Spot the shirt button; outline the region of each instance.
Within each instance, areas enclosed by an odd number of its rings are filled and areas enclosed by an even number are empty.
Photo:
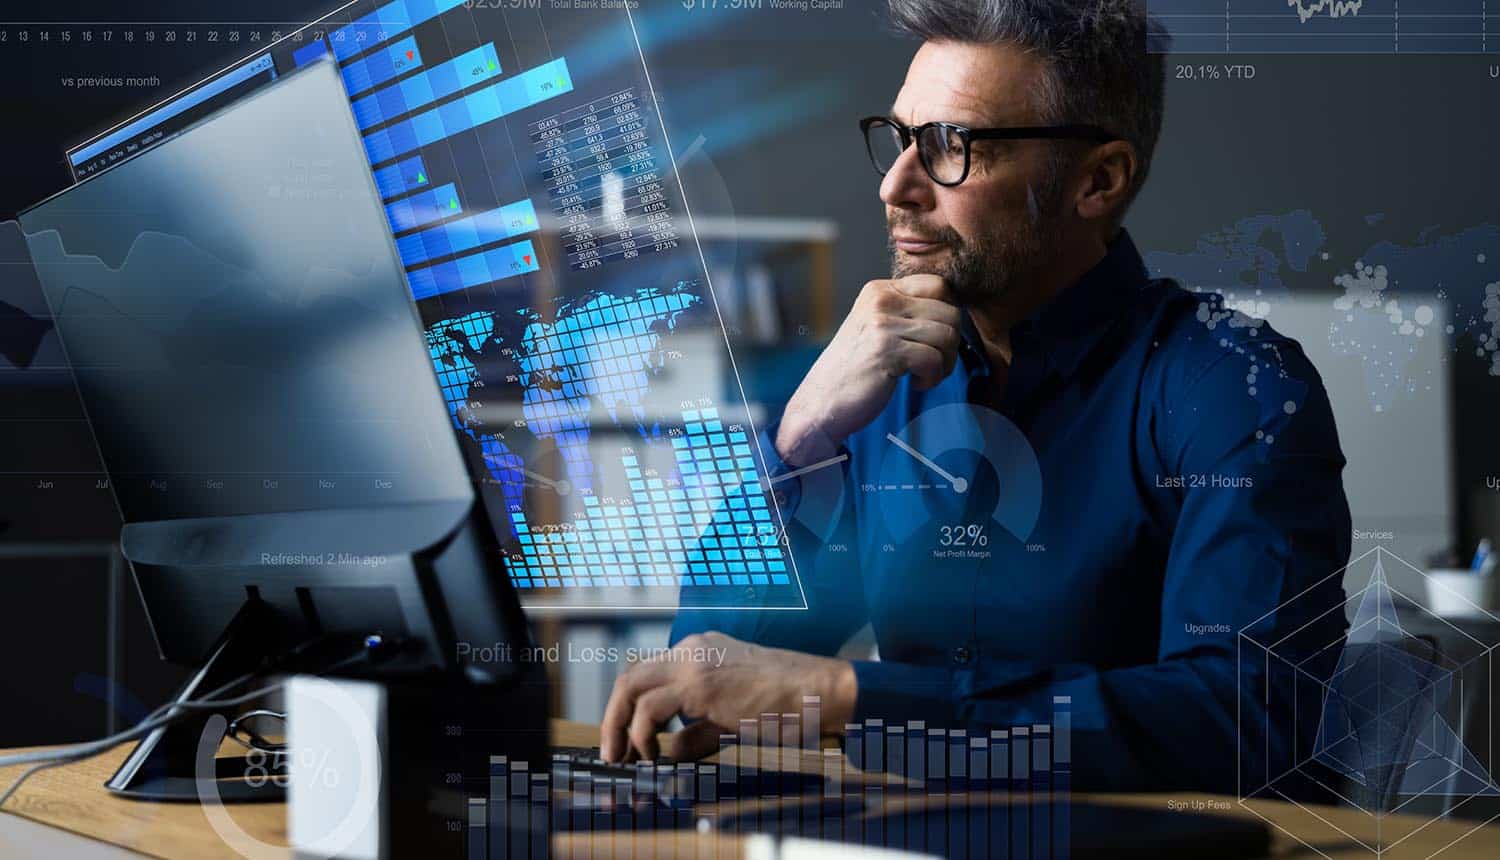
[[[966,647],[959,647],[952,650],[952,659],[954,663],[962,665],[970,662],[971,656],[971,652]]]

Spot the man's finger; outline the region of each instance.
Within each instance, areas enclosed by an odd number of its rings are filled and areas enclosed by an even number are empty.
[[[655,760],[658,756],[657,732],[681,709],[681,692],[675,684],[653,688],[638,697],[629,725],[628,736],[631,747],[643,760]]]
[[[920,343],[936,348],[943,354],[945,360],[951,356],[956,357],[961,341],[959,330],[953,326],[924,319],[906,319],[895,324],[890,330],[903,339]]]
[[[716,753],[719,748],[719,737],[723,730],[717,725],[707,720],[702,720],[691,724],[668,737],[666,751],[668,756],[679,761],[688,761],[703,758]]]
[[[635,665],[620,675],[616,681],[605,709],[601,725],[601,756],[605,761],[618,762],[624,760],[629,750],[627,732],[638,697],[647,691],[661,685],[670,677],[671,665],[666,663],[647,662]]]
[[[961,326],[963,312],[958,306],[942,300],[918,297],[906,297],[897,313],[901,316],[916,319],[927,319],[957,328]]]
[[[906,369],[912,376],[918,390],[925,391],[935,386],[945,378],[945,358],[942,352],[934,347],[911,341],[903,341],[900,350],[900,358]]]
[[[942,277],[932,274],[917,274],[896,279],[891,282],[894,288],[906,295],[915,298],[924,298],[953,303],[953,297],[950,290]]]

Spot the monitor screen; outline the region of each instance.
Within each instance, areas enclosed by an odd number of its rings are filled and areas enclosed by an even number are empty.
[[[368,167],[358,155],[356,130],[342,106],[342,88],[331,62],[280,81],[169,138],[151,150],[66,190],[20,215],[28,248],[124,518],[129,522],[372,506],[469,497],[473,492],[447,421]]]
[[[357,1],[236,57],[221,71],[68,151],[75,176],[104,176],[151,148],[185,118],[326,56],[337,65],[402,264],[451,421],[505,549],[508,569],[528,606],[801,608],[807,605],[786,547],[773,479],[768,478],[716,304],[629,4],[584,9],[437,0]]]

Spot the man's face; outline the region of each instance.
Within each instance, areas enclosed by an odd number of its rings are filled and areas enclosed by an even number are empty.
[[[923,272],[943,276],[963,304],[984,304],[1002,298],[1056,256],[1062,211],[1062,179],[1053,165],[1048,141],[973,141],[969,175],[958,187],[936,184],[923,169],[915,146],[908,147],[888,172],[880,186],[880,197],[886,206],[894,278]],[[1011,46],[928,41],[918,50],[892,109],[893,119],[910,126],[941,120],[974,128],[1046,125],[1037,111],[1034,93],[1046,73],[1043,62]]]

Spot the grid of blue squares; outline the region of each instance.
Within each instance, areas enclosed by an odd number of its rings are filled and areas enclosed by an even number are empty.
[[[670,438],[681,479],[681,487],[669,487],[659,478],[644,478],[635,455],[621,457],[632,491],[633,504],[603,505],[595,496],[584,496],[585,509],[570,529],[532,532],[522,511],[511,514],[523,558],[511,563],[509,572],[517,588],[629,586],[701,586],[790,585],[786,559],[756,469],[746,433],[742,429],[725,430],[716,409],[683,411],[684,434]]]

